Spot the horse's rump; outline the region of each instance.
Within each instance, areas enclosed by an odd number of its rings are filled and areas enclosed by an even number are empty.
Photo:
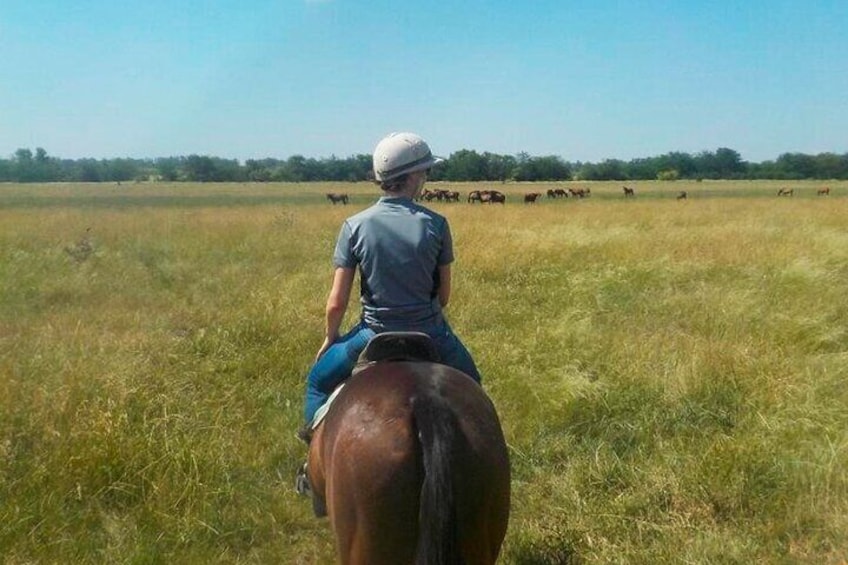
[[[350,378],[315,437],[310,452],[310,473],[316,493],[325,493],[328,513],[343,563],[494,563],[506,531],[509,508],[509,465],[505,442],[495,409],[479,385],[469,377],[444,365],[422,362],[385,362],[372,365]]]

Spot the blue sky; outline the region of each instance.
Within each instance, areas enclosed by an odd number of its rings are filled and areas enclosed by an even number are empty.
[[[379,0],[149,0],[138,3],[101,0],[0,0],[0,156],[10,157],[17,148],[45,148],[49,155],[66,158],[158,157],[197,154],[240,159],[302,155],[319,158],[369,153],[384,133],[406,130],[422,134],[437,154],[447,155],[460,149],[539,156],[556,155],[570,161],[626,160],[674,151],[697,152],[729,146],[753,163],[773,159],[785,152],[848,152],[848,4],[845,0],[789,1],[573,1],[569,0],[410,2]]]

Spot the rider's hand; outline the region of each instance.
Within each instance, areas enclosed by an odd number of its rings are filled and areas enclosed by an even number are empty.
[[[323,355],[330,346],[334,343],[335,339],[330,337],[325,337],[325,338],[315,357],[316,361]]]

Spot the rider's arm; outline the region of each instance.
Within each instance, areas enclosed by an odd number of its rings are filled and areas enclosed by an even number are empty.
[[[450,263],[439,266],[439,285],[438,294],[439,302],[442,308],[446,307],[449,302],[451,291],[451,265]]]
[[[355,268],[348,268],[336,267],[334,274],[333,283],[327,300],[325,313],[326,315],[326,328],[324,341],[316,357],[318,357],[333,343],[339,338],[339,330],[347,308],[355,275]]]

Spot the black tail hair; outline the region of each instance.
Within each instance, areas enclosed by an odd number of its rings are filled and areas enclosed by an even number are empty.
[[[421,449],[424,474],[420,497],[419,520],[419,535],[415,565],[463,565],[464,561],[460,553],[457,522],[456,503],[453,480],[453,465],[457,454],[458,424],[456,417],[444,398],[435,389],[413,399],[413,411]]]

